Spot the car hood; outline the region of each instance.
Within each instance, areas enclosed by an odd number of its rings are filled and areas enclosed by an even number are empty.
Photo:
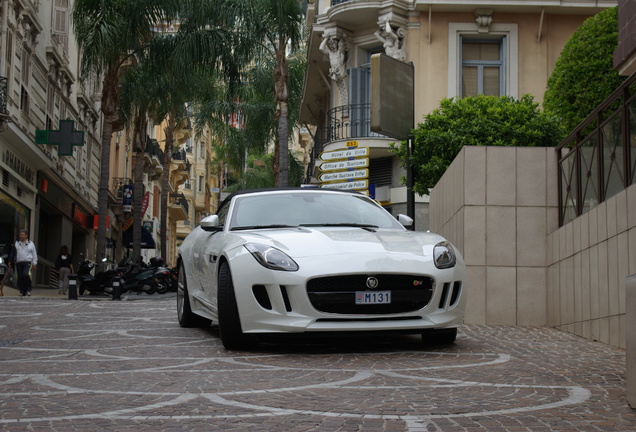
[[[444,239],[440,236],[435,234],[400,230],[379,230],[375,231],[361,228],[337,227],[298,227],[300,228],[266,229],[255,231],[236,233],[244,243],[250,242],[270,244],[284,251],[294,258],[302,258],[316,256],[347,254],[411,254],[423,256],[432,256],[433,246]]]

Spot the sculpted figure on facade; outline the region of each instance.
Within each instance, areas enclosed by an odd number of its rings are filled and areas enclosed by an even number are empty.
[[[329,76],[335,81],[337,81],[345,78],[347,73],[345,64],[347,59],[348,46],[343,36],[339,39],[331,35],[323,36],[323,40],[319,48],[323,52],[328,55],[330,62]]]
[[[383,46],[386,54],[391,57],[401,61],[406,61],[405,45],[406,31],[401,27],[394,31],[389,20],[386,20],[383,25],[380,25],[380,29],[374,33],[379,40],[383,42]]]
[[[335,81],[339,90],[342,103],[347,103],[348,99],[348,93],[346,84],[347,70],[346,65],[349,48],[344,36],[340,37],[339,39],[332,35],[323,35],[323,40],[319,48],[322,52],[328,55],[330,62],[329,77]]]

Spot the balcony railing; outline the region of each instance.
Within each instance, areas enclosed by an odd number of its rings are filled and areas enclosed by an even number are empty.
[[[181,205],[184,209],[187,215],[188,213],[189,215],[189,204],[185,197],[185,195],[181,193],[171,193],[170,196],[170,204],[179,205]]]
[[[145,152],[151,157],[157,157],[161,164],[164,160],[164,153],[157,141],[158,140],[148,138],[146,144]]]
[[[331,0],[331,6],[333,6],[350,1],[351,0]]]
[[[110,191],[112,195],[121,200],[123,192],[124,185],[132,185],[134,181],[130,178],[124,178],[117,177],[111,179],[111,187]]]
[[[370,104],[359,104],[355,105],[346,105],[333,108],[328,111],[327,142],[344,139],[370,137],[383,137],[383,135],[371,131],[370,126]]]
[[[564,225],[610,198],[636,182],[636,75],[632,75],[582,122],[574,130],[557,148],[559,168],[559,225]]]

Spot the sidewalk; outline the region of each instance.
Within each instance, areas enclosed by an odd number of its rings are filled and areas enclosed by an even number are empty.
[[[58,289],[34,287],[32,290],[32,297],[40,298],[53,299],[66,299],[68,295],[58,294]],[[3,288],[4,297],[21,297],[18,289],[6,286]]]

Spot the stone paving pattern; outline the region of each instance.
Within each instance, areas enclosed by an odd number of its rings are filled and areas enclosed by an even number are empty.
[[[636,431],[636,411],[630,408],[625,399],[625,351],[550,329],[463,325],[455,344],[448,346],[424,345],[417,336],[383,336],[323,339],[278,337],[268,339],[250,351],[224,351],[216,328],[184,329],[177,324],[175,297],[139,297],[131,301],[70,301],[33,297],[0,297],[0,430],[15,431],[368,431],[456,431],[469,432],[528,431]]]

